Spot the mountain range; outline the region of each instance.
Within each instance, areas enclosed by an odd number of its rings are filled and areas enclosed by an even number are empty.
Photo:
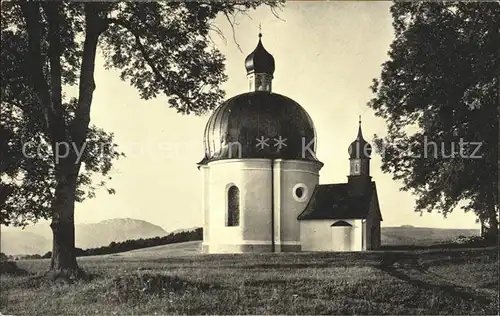
[[[185,232],[194,230],[199,227],[180,229],[168,233],[161,227],[143,220],[124,218],[117,218],[90,224],[75,224],[75,231],[76,247],[84,249],[101,247],[109,245],[112,241],[117,242],[134,239],[160,237],[173,233]],[[467,237],[479,235],[479,229],[450,229],[415,227],[408,225],[403,225],[399,227],[381,227],[381,233],[382,245],[426,245],[453,240],[462,235]],[[42,255],[51,250],[52,244],[52,233],[48,224],[42,225],[38,224],[26,227],[23,231],[17,228],[2,228],[0,235],[1,244],[0,251],[8,255],[38,254]]]

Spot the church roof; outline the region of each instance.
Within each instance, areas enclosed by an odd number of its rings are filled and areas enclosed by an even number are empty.
[[[275,62],[274,58],[264,47],[261,40],[262,35],[263,34],[259,33],[259,41],[255,50],[246,57],[245,62],[245,67],[247,71],[247,74],[258,73],[266,73],[272,76],[275,70]]]
[[[298,216],[298,220],[331,219],[363,219],[367,217],[369,212],[371,202],[373,198],[377,198],[375,182],[371,182],[370,189],[366,190],[363,194],[355,194],[348,183],[317,185],[313,192],[309,202],[303,212]]]
[[[315,155],[316,147],[316,134],[313,122],[306,110],[294,100],[285,96],[267,91],[250,91],[230,98],[216,108],[210,117],[205,128],[203,143],[205,153],[198,166],[205,165],[213,161],[229,159],[252,159],[256,158],[273,159],[285,159],[302,160],[319,162]],[[258,73],[264,73],[272,76],[275,70],[274,57],[264,49],[261,39],[263,35],[259,33],[259,42],[254,51],[246,58],[245,63],[247,74]]]
[[[315,154],[316,144],[316,135],[313,122],[308,114],[302,106],[293,100],[279,94],[262,91],[255,91],[241,94],[229,99],[215,109],[207,123],[204,135],[204,142],[205,156],[198,164],[203,165],[214,160],[260,158],[289,159],[317,161]],[[276,146],[276,139],[281,139],[285,142],[283,146]],[[259,139],[265,139],[265,143],[259,146]],[[304,145],[313,144],[307,150]]]
[[[360,117],[357,137],[356,138],[350,145],[348,148],[350,159],[354,159],[365,158],[370,159],[371,154],[372,152],[372,148],[370,144],[365,140],[362,134],[361,123],[361,117]]]

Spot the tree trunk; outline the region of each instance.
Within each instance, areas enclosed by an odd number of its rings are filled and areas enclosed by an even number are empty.
[[[51,263],[50,268],[50,272],[54,279],[60,277],[64,279],[69,280],[81,277],[83,272],[78,266],[76,258],[75,243],[74,211],[75,201],[75,194],[78,172],[75,168],[62,167],[58,177],[57,182],[53,206],[53,213],[51,225],[53,236],[53,243]]]
[[[482,219],[480,219],[480,236],[484,238],[486,235],[486,230],[485,221]]]
[[[500,75],[498,75],[496,84],[497,92],[497,125],[496,124],[498,138],[497,139],[498,145],[496,149],[497,169],[497,179],[496,187],[493,189],[497,191],[496,192],[494,200],[495,200],[495,204],[492,211],[494,219],[495,231],[491,233],[494,234],[494,238],[496,245],[499,242],[498,237],[499,223],[497,217],[500,210],[500,151],[499,153],[500,147]],[[496,30],[498,33],[498,28]]]
[[[65,142],[69,147],[70,151],[68,157],[61,162],[56,159],[56,185],[55,194],[52,204],[52,219],[51,226],[53,233],[53,245],[50,269],[55,278],[60,277],[69,279],[81,276],[83,272],[79,268],[76,260],[74,218],[74,209],[78,175],[81,162],[77,160],[74,150],[81,152],[85,142],[90,118],[90,110],[95,84],[94,80],[95,60],[99,35],[107,29],[108,25],[105,12],[111,7],[108,3],[89,2],[84,4],[85,16],[85,38],[83,46],[79,87],[79,98],[74,117],[70,126],[66,125],[61,104],[62,100],[61,56],[63,48],[60,31],[61,23],[61,5],[56,3],[49,3],[26,1],[19,1],[28,30],[28,50],[30,56],[27,60],[33,69],[32,81],[46,120],[46,132],[51,141],[53,154],[57,145]],[[45,76],[44,69],[45,60],[42,56],[42,43],[44,39],[41,32],[42,18],[40,6],[42,4],[48,26],[48,38],[49,46],[48,53],[50,64],[50,80]]]
[[[488,213],[487,224],[484,230],[484,236],[483,236],[488,243],[489,244],[497,243],[498,241],[499,222],[498,222],[496,210],[494,205],[493,205],[489,208]]]
[[[50,271],[55,278],[61,277],[65,279],[84,278],[85,274],[78,266],[76,258],[75,239],[74,210],[78,177],[80,166],[75,150],[81,151],[84,145],[90,120],[90,109],[92,102],[92,98],[95,87],[94,76],[96,51],[99,36],[108,26],[107,22],[98,15],[109,5],[102,3],[85,3],[85,38],[83,47],[79,89],[79,95],[78,106],[75,111],[75,116],[70,127],[70,138],[65,140],[71,139],[70,154],[56,168],[56,187],[52,213],[53,248]]]

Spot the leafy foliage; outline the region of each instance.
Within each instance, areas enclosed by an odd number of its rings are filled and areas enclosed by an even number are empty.
[[[1,224],[21,225],[22,226],[41,218],[49,219],[51,215],[51,202],[54,195],[56,183],[55,174],[55,161],[53,157],[53,151],[47,136],[42,132],[34,127],[30,116],[23,115],[19,108],[8,102],[2,102],[2,112],[8,114],[1,117],[2,130],[7,136],[8,146],[2,151],[1,168],[2,179],[6,184],[2,184],[2,190],[10,189],[10,193],[3,206],[0,220]],[[88,130],[85,150],[81,158],[82,166],[78,179],[78,188],[76,192],[76,201],[81,202],[88,198],[93,198],[97,189],[103,186],[113,193],[113,189],[106,186],[106,181],[111,179],[112,162],[124,154],[117,151],[117,146],[113,141],[113,133],[108,133],[92,125]],[[65,105],[68,110],[67,114],[72,114],[71,103]],[[61,154],[65,154],[66,149],[63,145],[59,146]],[[74,104],[74,99],[70,101]]]
[[[213,2],[88,2],[29,2],[20,0],[1,2],[1,90],[0,147],[1,151],[0,224],[23,225],[41,218],[54,218],[54,214],[72,213],[74,209],[67,204],[94,197],[98,187],[106,187],[110,194],[115,192],[106,186],[114,160],[122,156],[113,141],[113,134],[89,124],[93,90],[96,84],[93,78],[97,49],[105,54],[106,66],[121,69],[121,77],[137,89],[143,99],[150,99],[162,93],[169,97],[169,105],[184,114],[198,114],[213,108],[225,96],[219,85],[227,79],[224,73],[224,57],[210,41],[210,31],[218,30],[212,21],[219,13],[229,17],[246,12],[264,3],[275,9],[281,1]],[[69,154],[60,161],[55,153],[63,143],[69,144]],[[67,97],[63,92],[70,86],[78,87],[78,98]],[[79,160],[78,152],[84,153]]]
[[[387,137],[375,139],[377,146],[382,155],[382,171],[392,173],[394,178],[403,182],[403,190],[413,192],[417,197],[416,212],[436,210],[446,216],[462,201],[464,211],[474,211],[482,221],[487,219],[493,227],[498,225],[495,206],[498,211],[498,150],[499,90],[500,8],[499,3],[443,2],[397,2],[391,8],[395,37],[389,52],[390,60],[384,63],[380,79],[375,79],[372,88],[375,96],[368,105],[389,124]],[[408,128],[410,124],[418,131],[412,134]]]

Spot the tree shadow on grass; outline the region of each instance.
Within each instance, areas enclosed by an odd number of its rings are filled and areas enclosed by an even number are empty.
[[[102,273],[91,273],[85,272],[85,278],[75,279],[68,279],[59,277],[55,277],[53,272],[49,270],[38,274],[32,273],[24,270],[24,271],[20,278],[17,279],[15,286],[20,288],[27,289],[34,289],[44,287],[49,287],[55,285],[67,285],[76,284],[89,283],[104,276]]]
[[[269,285],[273,286],[278,285],[284,285],[282,286],[289,284],[291,281],[284,279],[264,279],[260,280],[245,280],[243,283],[244,286],[255,286],[259,287]]]
[[[2,261],[4,260],[0,261],[0,275],[21,276],[26,276],[30,274],[28,271],[17,266],[17,264],[13,261]]]
[[[264,263],[260,264],[252,264],[240,266],[223,266],[227,268],[243,269],[247,270],[260,269],[300,269],[321,268],[344,267],[348,267],[359,266],[359,264],[354,264],[346,263],[342,264],[320,263],[271,263],[267,264]]]
[[[181,294],[188,291],[193,292],[205,292],[219,289],[223,286],[219,284],[205,282],[198,280],[191,280],[175,276],[156,274],[134,274],[115,277],[109,285],[107,289],[111,295],[109,298],[118,302],[135,301],[143,299],[146,296],[167,296],[170,294]]]
[[[428,271],[428,267],[421,265],[416,254],[407,254],[387,253],[382,256],[382,262],[377,266],[377,268],[393,277],[406,282],[416,287],[423,289],[442,292],[446,293],[454,297],[458,297],[465,301],[475,301],[485,306],[489,305],[491,301],[488,297],[475,293],[471,293],[469,289],[451,283],[445,279],[435,274]],[[431,275],[439,278],[445,283],[438,283],[426,281],[422,279],[410,276],[407,272],[412,271],[410,270],[417,271],[422,276]],[[455,258],[453,261],[458,262],[459,260]]]
[[[353,267],[374,266],[378,264],[379,260],[371,259],[362,261],[352,260],[348,259],[336,260],[325,260],[321,262],[314,262],[292,263],[262,263],[239,265],[223,265],[219,266],[220,268],[239,269],[249,270],[258,269],[300,269],[323,268],[348,268]]]

